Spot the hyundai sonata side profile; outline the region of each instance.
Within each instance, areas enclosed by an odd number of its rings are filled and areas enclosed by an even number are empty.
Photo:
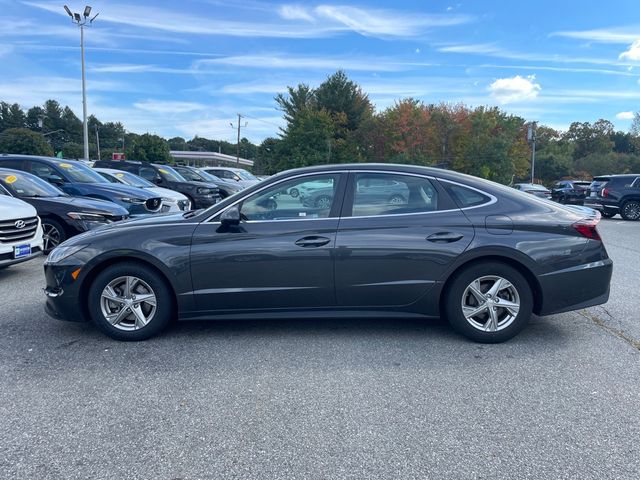
[[[303,168],[278,174],[206,210],[117,223],[77,236],[53,250],[45,263],[47,312],[54,317],[74,321],[92,320],[105,334],[120,340],[143,340],[163,330],[174,317],[182,320],[199,319],[362,317],[446,317],[455,330],[475,341],[498,342],[511,338],[523,329],[532,314],[545,315],[601,304],[608,301],[612,264],[596,228],[597,219],[518,191],[491,182],[453,172],[416,166],[361,164]],[[328,191],[329,202],[306,203],[281,192],[313,190],[320,183]]]

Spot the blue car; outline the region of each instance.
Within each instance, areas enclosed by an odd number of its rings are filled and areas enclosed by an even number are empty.
[[[131,216],[140,216],[161,212],[162,198],[144,189],[120,184],[111,183],[96,172],[79,161],[65,160],[55,158],[23,155],[10,155],[2,154],[0,158],[0,167],[21,170],[35,175],[58,187],[66,193],[72,196],[79,196],[110,201],[124,207]]]

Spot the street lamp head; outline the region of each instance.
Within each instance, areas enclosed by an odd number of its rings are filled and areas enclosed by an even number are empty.
[[[92,7],[88,6],[85,6],[84,12],[83,14],[85,18],[90,16],[91,11]]]
[[[73,19],[73,15],[71,11],[67,5],[64,5],[64,8],[67,14]]]
[[[79,13],[74,13],[73,15],[76,22],[81,22],[81,17]]]

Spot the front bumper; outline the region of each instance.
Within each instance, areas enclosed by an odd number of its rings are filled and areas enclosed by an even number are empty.
[[[218,194],[213,195],[210,194],[206,195],[194,195],[193,199],[195,204],[190,206],[195,209],[202,208],[207,208],[217,203],[221,200],[221,196]]]
[[[40,246],[32,247],[32,253],[27,256],[19,258],[13,258],[13,252],[6,253],[0,254],[0,268],[2,268],[21,263],[31,260],[42,255],[42,249]]]
[[[80,322],[87,321],[87,314],[81,302],[81,296],[80,287],[82,280],[82,269],[79,276],[74,280],[71,274],[83,265],[75,264],[49,264],[45,263],[44,268],[46,284],[44,291],[46,296],[45,311],[48,315],[56,319],[69,321]]]
[[[611,278],[614,264],[610,258],[597,261],[537,276],[544,296],[537,315],[544,315],[555,314],[589,307],[606,303],[609,297]]]
[[[604,211],[612,213],[617,213],[619,209],[618,205],[612,202],[606,200],[588,197],[586,197],[583,203],[584,206],[603,212]]]

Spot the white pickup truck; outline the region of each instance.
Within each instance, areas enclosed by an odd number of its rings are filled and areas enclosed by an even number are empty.
[[[30,205],[23,201],[0,193],[0,268],[4,268],[10,265],[26,261],[42,254],[43,248],[43,233],[40,220],[35,209]]]

